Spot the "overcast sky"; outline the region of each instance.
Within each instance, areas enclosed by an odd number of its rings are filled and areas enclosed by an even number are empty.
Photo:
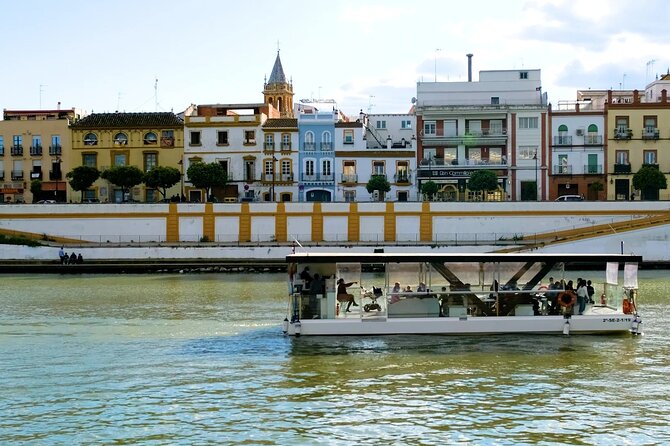
[[[542,69],[542,86],[552,103],[576,98],[576,89],[640,89],[670,67],[670,40],[667,27],[670,22],[670,4],[667,0],[509,1],[470,0],[466,2],[386,0],[364,1],[264,0],[226,1],[122,0],[98,1],[0,0],[3,34],[0,47],[3,63],[0,72],[0,107],[10,109],[55,108],[59,100],[64,108],[76,107],[91,112],[183,111],[189,104],[261,102],[264,76],[269,76],[279,47],[285,74],[294,80],[295,101],[306,98],[335,99],[344,113],[355,114],[361,109],[375,113],[407,113],[418,81],[467,81],[467,53],[473,53],[474,81],[480,70],[517,69]]]

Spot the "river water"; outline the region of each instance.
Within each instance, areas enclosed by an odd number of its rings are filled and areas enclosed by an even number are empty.
[[[645,336],[509,336],[453,337],[434,336],[311,338],[288,339],[281,335],[280,323],[286,312],[286,287],[284,274],[120,275],[62,276],[42,275],[0,276],[0,444],[346,444],[623,445],[670,445],[670,308],[667,297],[670,281],[669,271],[640,271],[640,305]]]

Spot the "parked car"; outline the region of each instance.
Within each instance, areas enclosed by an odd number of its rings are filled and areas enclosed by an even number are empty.
[[[82,203],[100,203],[100,200],[97,198],[84,198],[82,201]]]
[[[41,200],[37,201],[37,204],[55,204],[58,202],[55,200]]]
[[[579,195],[563,195],[558,197],[555,201],[584,201],[584,200],[583,196]]]

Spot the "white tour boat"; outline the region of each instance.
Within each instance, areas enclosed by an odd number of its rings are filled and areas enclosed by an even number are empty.
[[[481,253],[472,254],[406,253],[296,253],[287,256],[289,279],[289,299],[288,314],[282,330],[289,335],[488,334],[495,333],[521,333],[568,334],[641,332],[641,320],[637,312],[637,268],[643,257],[634,255],[600,254],[511,254]]]

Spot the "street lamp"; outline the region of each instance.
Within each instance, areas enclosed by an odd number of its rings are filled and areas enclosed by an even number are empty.
[[[181,159],[177,162],[180,166],[180,193],[179,202],[183,202],[184,192],[184,180],[183,163],[183,159]]]
[[[539,194],[538,175],[538,165],[537,150],[536,148],[533,158],[535,162],[535,175],[536,195],[536,201],[539,201]]]
[[[271,201],[274,202],[275,200],[275,188],[276,168],[275,170],[277,158],[274,155],[274,149],[273,147],[272,168],[272,178],[271,197]]]

